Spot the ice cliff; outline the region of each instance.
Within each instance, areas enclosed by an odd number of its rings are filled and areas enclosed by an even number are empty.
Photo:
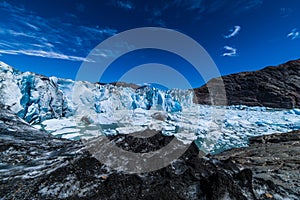
[[[208,152],[217,152],[236,147],[247,146],[249,137],[258,136],[280,132],[286,132],[299,129],[300,125],[299,115],[300,110],[296,108],[288,110],[282,109],[272,109],[264,107],[250,107],[241,105],[229,106],[219,106],[199,105],[193,103],[193,92],[189,90],[180,90],[176,89],[165,91],[148,87],[127,87],[105,84],[76,81],[54,77],[47,77],[28,72],[22,73],[3,63],[0,63],[0,104],[4,105],[26,121],[58,137],[76,140],[94,137],[105,134],[106,135],[127,134],[148,129],[160,131],[165,135],[175,135],[178,139],[189,143],[196,140],[201,150]]]
[[[53,77],[47,77],[29,72],[22,73],[16,70],[4,63],[0,61],[0,103],[7,106],[21,117],[31,124],[39,123],[47,119],[58,118],[72,116],[76,114],[92,116],[98,113],[111,113],[117,110],[131,110],[139,108],[147,110],[151,109],[162,110],[169,112],[176,112],[181,111],[184,107],[192,104],[193,94],[189,91],[178,90],[162,91],[156,88],[144,87],[136,89],[128,87],[119,87],[107,84],[92,83],[80,81],[75,81],[68,79],[64,79]]]

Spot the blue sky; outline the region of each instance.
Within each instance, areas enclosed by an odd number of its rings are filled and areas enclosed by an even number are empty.
[[[291,60],[300,58],[300,0],[213,0],[154,0],[150,1],[130,0],[110,0],[106,1],[88,0],[11,0],[9,1],[0,1],[0,60],[9,64],[22,71],[31,71],[48,76],[55,76],[74,79],[81,64],[92,49],[105,39],[126,30],[141,27],[162,27],[176,30],[188,35],[204,47],[213,59],[222,75],[246,71],[256,70],[269,65],[276,65]],[[156,50],[146,50],[133,52],[117,60],[108,71],[102,81],[109,82],[116,81],[124,73],[131,68],[139,64],[154,62],[169,65],[181,71],[185,76],[189,77],[192,87],[198,87],[204,83],[202,79],[196,76],[187,62],[168,53]]]

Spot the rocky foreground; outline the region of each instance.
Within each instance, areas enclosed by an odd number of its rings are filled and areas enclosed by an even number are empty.
[[[237,73],[221,77],[225,87],[227,103],[229,105],[266,106],[264,107],[281,108],[291,108],[300,107],[300,59],[282,64],[276,67],[270,66],[258,71]],[[214,93],[209,94],[208,87],[215,88],[221,87],[219,79],[212,79],[205,85],[194,90],[196,97],[194,101],[201,104],[211,104],[211,99],[214,99],[214,102],[223,102],[218,100],[218,94],[212,94]]]
[[[274,197],[274,199],[281,199],[285,197],[288,199],[300,199],[300,130],[287,133],[281,133],[251,138],[249,147],[229,150],[212,157],[221,161],[221,162],[230,160],[240,168],[246,168],[251,169],[253,176],[253,189],[257,192],[257,196]]]
[[[300,161],[300,131],[283,134],[277,134],[259,137],[251,139],[249,147],[227,151],[221,154],[204,156],[193,142],[189,148],[179,159],[175,160],[168,166],[156,171],[140,174],[129,174],[113,170],[103,165],[85,150],[81,142],[59,139],[33,128],[24,121],[2,106],[0,112],[0,199],[7,199],[135,199],[246,199],[300,199],[300,179],[299,175]],[[126,150],[136,152],[151,151],[166,145],[172,138],[157,134],[149,138],[145,139],[122,135],[113,136],[109,139]]]

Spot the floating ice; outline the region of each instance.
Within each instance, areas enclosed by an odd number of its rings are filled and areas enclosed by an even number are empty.
[[[1,92],[0,103],[4,104],[28,122],[57,136],[70,139],[90,138],[102,134],[107,135],[126,134],[147,129],[161,131],[166,135],[174,135],[186,142],[196,140],[199,147],[203,150],[212,153],[235,147],[247,146],[249,137],[300,129],[300,109],[284,110],[278,110],[261,107],[249,107],[241,105],[235,106],[217,106],[195,105],[193,101],[193,92],[188,90],[181,90],[175,89],[167,91],[162,91],[155,88],[145,87],[137,89],[79,81],[77,82],[67,79],[62,79],[54,77],[49,78],[28,72],[24,73],[19,72],[5,64],[0,62],[0,94]]]

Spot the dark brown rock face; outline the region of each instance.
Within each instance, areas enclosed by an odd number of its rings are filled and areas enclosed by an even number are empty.
[[[261,70],[250,72],[245,72],[224,76],[222,77],[226,92],[228,106],[229,105],[263,106],[277,108],[300,108],[300,59],[298,60],[290,61],[276,67],[267,67]],[[216,99],[221,98],[216,95],[210,95],[207,86],[219,88],[221,83],[217,81],[219,79],[212,79],[205,85],[199,88],[195,89],[195,95],[196,97],[195,102],[202,104],[211,104],[211,101],[218,102]]]
[[[255,137],[250,139],[250,146],[246,148],[229,150],[213,157],[217,159],[231,161],[241,167],[252,169],[253,175],[253,187],[257,198],[262,199],[299,199],[300,197],[300,130],[287,133],[281,133]]]

